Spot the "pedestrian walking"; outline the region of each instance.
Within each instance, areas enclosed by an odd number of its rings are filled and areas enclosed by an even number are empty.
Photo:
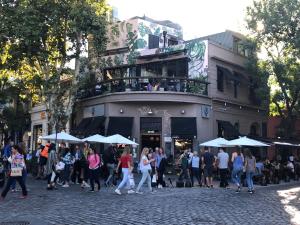
[[[110,146],[104,151],[103,158],[103,159],[105,163],[109,173],[108,177],[105,182],[105,185],[108,186],[114,183],[114,173],[116,165],[116,150],[115,146]],[[111,181],[112,179],[112,183]]]
[[[47,178],[47,190],[52,190],[55,188],[55,184],[54,180],[52,183],[51,180],[52,176],[56,176],[56,170],[57,158],[56,154],[55,145],[53,144],[51,144],[49,150],[48,157],[45,169],[45,171]],[[55,180],[55,177],[54,178]]]
[[[90,146],[88,142],[84,142],[83,155],[83,157],[81,161],[81,168],[82,166],[81,173],[81,177],[82,181],[81,188],[88,188],[91,186],[88,183],[89,175],[89,171],[87,158],[88,154],[90,151]]]
[[[242,154],[240,149],[236,149],[238,150],[232,154],[232,158],[231,160],[233,164],[232,177],[232,181],[237,185],[237,189],[236,191],[238,194],[241,190],[241,177],[243,173],[244,158],[243,154]]]
[[[215,160],[214,155],[211,153],[209,148],[207,147],[205,147],[204,150],[205,151],[202,157],[202,164],[204,172],[205,180],[206,178],[206,183],[207,187],[213,188],[213,182],[212,184],[213,178],[213,171]]]
[[[194,178],[196,178],[200,187],[202,186],[201,179],[200,169],[201,167],[201,161],[198,155],[198,153],[199,152],[195,151],[194,150],[193,155],[190,160],[191,170],[191,178],[192,186],[194,186]]]
[[[245,154],[245,162],[246,178],[248,187],[248,191],[251,195],[252,194],[254,193],[253,176],[255,174],[256,168],[256,161],[255,157],[254,157],[249,149],[246,149]]]
[[[9,159],[10,165],[11,163],[11,168],[10,168],[8,180],[4,189],[1,195],[1,196],[3,200],[6,196],[10,188],[13,181],[15,180],[18,182],[22,189],[22,194],[21,198],[26,198],[27,196],[27,190],[22,177],[22,173],[25,167],[25,163],[24,156],[18,152],[18,146],[16,145],[14,145],[11,150],[11,156]]]
[[[24,148],[22,147],[20,146],[22,145],[18,145],[17,149],[20,154],[23,155],[24,159],[24,161],[26,161],[26,158],[27,154]],[[25,163],[25,167],[23,169],[22,173],[22,177],[24,184],[26,184],[27,172],[26,163]],[[17,191],[16,186],[16,180],[13,180],[12,183],[11,188],[12,192],[16,192]]]
[[[164,178],[164,174],[166,166],[166,156],[163,148],[159,148],[159,151],[157,155],[156,153],[156,163],[155,163],[157,175],[157,182],[158,188],[162,188],[165,187],[165,183],[163,179]]]
[[[100,177],[100,170],[101,160],[99,155],[91,148],[90,147],[90,151],[87,157],[88,164],[89,168],[89,172],[90,184],[91,188],[90,192],[94,192],[95,183],[98,185],[97,190],[99,191],[101,187],[100,184],[99,175]]]
[[[118,164],[116,170],[117,173],[120,166],[122,169],[122,173],[123,177],[121,182],[115,191],[118,195],[121,195],[121,191],[120,190],[127,185],[129,185],[129,174],[132,173],[132,168],[131,163],[132,159],[130,153],[130,148],[127,146],[126,145],[121,156]],[[133,190],[128,190],[128,194],[135,193]]]
[[[151,162],[155,161],[155,159],[152,159],[148,160],[147,156],[149,152],[149,149],[147,148],[143,148],[141,155],[140,161],[139,163],[141,174],[142,172],[142,177],[140,181],[136,190],[136,193],[139,194],[143,194],[140,190],[145,181],[147,180],[148,187],[150,191],[151,192],[152,192],[151,179]]]
[[[65,148],[65,154],[62,160],[64,164],[65,162],[64,173],[64,178],[63,176],[64,181],[64,185],[61,187],[67,188],[69,187],[70,175],[72,167],[75,161],[75,157],[72,154],[70,149],[69,148]]]
[[[37,180],[39,179],[43,179],[45,174],[44,171],[45,173],[45,168],[47,161],[48,157],[48,153],[50,145],[50,142],[49,142],[44,146],[41,145],[41,149],[39,155],[39,163],[38,174],[36,178]]]
[[[227,180],[228,168],[229,156],[227,152],[222,148],[220,148],[217,157],[217,163],[219,171],[220,177],[220,187],[225,188],[229,185]]]
[[[73,172],[71,177],[71,181],[75,184],[79,184],[82,183],[81,175],[82,169],[82,161],[84,157],[83,149],[78,145],[76,145],[75,148],[75,159]]]

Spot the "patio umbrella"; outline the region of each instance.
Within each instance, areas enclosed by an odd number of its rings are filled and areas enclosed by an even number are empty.
[[[102,143],[119,144],[135,145],[139,145],[138,144],[126,138],[121,135],[117,134],[110,136],[104,138],[102,142]]]
[[[245,136],[243,137],[241,137],[237,139],[232,140],[228,142],[228,145],[239,146],[245,146],[262,147],[266,147],[270,146],[262,142],[252,139],[249,138]]]
[[[82,139],[82,141],[87,141],[93,143],[103,143],[103,141],[106,137],[103,136],[98,134],[94,134],[96,135],[93,135],[89,137]]]
[[[71,135],[64,132],[59,132],[61,133],[53,133],[53,134],[41,137],[42,140],[57,141],[63,141],[71,143],[77,143],[82,142],[82,140],[75,137]]]
[[[229,141],[223,138],[218,138],[211,140],[200,144],[200,146],[215,147],[229,147]]]

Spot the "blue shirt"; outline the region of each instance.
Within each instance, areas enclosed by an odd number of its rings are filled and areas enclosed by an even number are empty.
[[[166,158],[164,157],[166,156],[162,155],[157,154],[156,157],[156,167],[159,168],[162,158]]]
[[[12,145],[8,144],[4,147],[3,155],[4,153],[4,157],[9,158],[11,155],[11,146]]]

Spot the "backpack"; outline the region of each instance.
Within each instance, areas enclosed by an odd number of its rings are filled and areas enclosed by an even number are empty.
[[[48,158],[49,151],[50,145],[48,144],[41,150],[40,155],[41,157]]]

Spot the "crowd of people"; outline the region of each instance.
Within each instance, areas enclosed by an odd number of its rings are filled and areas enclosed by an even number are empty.
[[[238,194],[243,186],[248,186],[248,193],[254,193],[254,178],[260,185],[265,185],[273,183],[275,184],[282,180],[288,181],[290,179],[298,180],[300,173],[300,162],[295,156],[291,155],[284,161],[279,154],[275,159],[271,161],[267,158],[263,159],[259,157],[255,157],[249,149],[244,149],[243,152],[238,148],[232,152],[231,157],[224,148],[219,148],[219,152],[215,155],[211,153],[209,148],[205,147],[200,153],[196,151],[192,152],[189,149],[184,151],[182,155],[179,158],[178,164],[181,164],[182,169],[179,177],[179,181],[185,180],[186,183],[191,182],[191,186],[194,186],[194,180],[196,179],[200,187],[206,187],[213,188],[213,177],[218,177],[220,181],[219,187],[228,188],[230,179],[237,187],[236,191]]]
[[[107,187],[115,187],[115,193],[121,196],[123,189],[127,189],[128,194],[136,193],[143,194],[142,189],[144,183],[146,182],[150,193],[154,193],[154,187],[159,188],[167,187],[165,176],[167,164],[167,157],[163,148],[143,148],[139,156],[138,163],[138,170],[141,174],[141,178],[137,186],[135,185],[134,178],[134,174],[135,164],[132,156],[130,147],[126,146],[120,151],[116,146],[111,145],[100,155],[88,142],[67,147],[65,143],[60,143],[58,151],[55,144],[48,142],[45,146],[41,145],[40,149],[35,154],[38,165],[38,170],[36,179],[45,179],[47,182],[47,191],[56,190],[59,184],[63,188],[69,188],[71,183],[80,185],[82,189],[89,188],[89,193],[101,190],[100,177],[104,178],[104,185]],[[278,156],[276,160],[270,161],[266,159],[262,160],[254,157],[249,149],[244,149],[244,152],[237,148],[230,156],[224,148],[219,148],[218,154],[214,155],[207,146],[199,151],[184,150],[178,159],[177,164],[182,169],[175,184],[185,183],[184,186],[189,187],[195,186],[196,180],[199,187],[213,188],[213,179],[217,170],[221,188],[228,188],[230,179],[236,186],[236,192],[240,193],[243,186],[247,186],[249,193],[254,194],[253,178],[257,177],[262,181],[276,183],[276,179],[280,180],[283,176],[281,171],[290,178],[296,178],[300,171],[297,163],[297,159],[293,156],[288,157],[287,163],[283,166],[282,161]],[[25,160],[27,159],[26,153],[22,147],[8,142],[2,150],[2,157],[4,160],[4,167],[8,178],[0,198],[4,199],[9,191],[16,191],[16,182],[18,182],[22,190],[22,194],[21,198],[26,198],[27,194],[26,181],[27,172]],[[170,186],[173,186],[171,179],[169,179]]]

